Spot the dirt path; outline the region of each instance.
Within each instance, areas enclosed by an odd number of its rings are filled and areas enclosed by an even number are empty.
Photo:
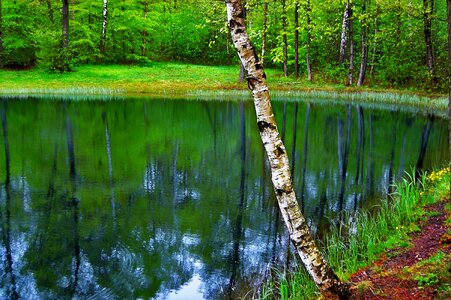
[[[448,199],[426,208],[431,216],[421,224],[421,231],[411,235],[412,246],[407,249],[397,248],[386,253],[370,267],[363,269],[353,275],[351,280],[354,284],[353,293],[356,299],[451,299],[451,258],[450,211],[444,208],[451,201]]]

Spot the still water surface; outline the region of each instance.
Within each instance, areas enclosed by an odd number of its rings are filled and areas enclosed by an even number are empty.
[[[210,299],[235,298],[247,292],[250,286],[258,284],[270,266],[284,263],[289,249],[286,232],[279,216],[270,181],[269,172],[256,126],[252,102],[224,102],[136,100],[104,102],[71,102],[27,100],[8,100],[0,103],[2,126],[0,156],[0,298],[103,298]],[[316,103],[276,102],[275,109],[280,129],[290,156],[298,199],[314,233],[318,234],[343,211],[350,212],[377,204],[377,199],[387,193],[391,184],[414,166],[425,169],[442,165],[447,157],[447,124],[445,120],[406,112],[368,109],[357,106],[324,105]]]

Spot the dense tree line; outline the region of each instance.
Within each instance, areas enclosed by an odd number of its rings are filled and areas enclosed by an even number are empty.
[[[414,86],[442,90],[447,86],[446,0],[338,0],[322,1],[300,0],[249,0],[245,2],[248,31],[266,66],[283,68],[285,75],[304,76],[312,80],[323,80],[349,84],[382,84],[392,86]],[[75,64],[114,63],[126,64],[153,61],[178,61],[202,64],[237,64],[225,19],[225,6],[223,1],[131,0],[112,1],[104,0],[91,1],[81,0],[0,0],[0,65],[10,68],[26,68],[38,65],[65,71]]]

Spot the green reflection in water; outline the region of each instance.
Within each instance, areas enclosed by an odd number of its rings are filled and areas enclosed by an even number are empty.
[[[256,126],[252,103],[137,100],[90,102],[10,100],[1,103],[3,142],[0,148],[0,218],[1,222],[0,257],[0,298],[65,298],[94,296],[108,298],[171,298],[186,292],[200,298],[234,298],[247,292],[249,286],[258,283],[271,263],[284,264],[289,247],[272,191],[269,172]],[[352,211],[375,204],[376,199],[388,191],[391,183],[414,165],[429,168],[445,162],[447,155],[447,129],[445,120],[405,112],[372,110],[358,106],[331,106],[315,103],[275,102],[277,121],[285,130],[284,138],[292,163],[296,192],[315,233],[319,233],[329,222],[337,220],[341,211]]]

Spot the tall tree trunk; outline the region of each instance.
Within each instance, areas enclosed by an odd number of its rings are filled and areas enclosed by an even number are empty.
[[[145,24],[142,38],[142,42],[141,55],[145,57],[147,56],[147,36],[148,38],[147,24],[146,26]],[[148,16],[148,0],[145,0],[143,4],[144,6],[144,19],[146,23]]]
[[[351,5],[350,4],[349,11],[349,40],[350,44],[349,63],[349,70],[347,84],[352,86],[353,82],[354,60],[354,49],[353,30],[353,9]]]
[[[62,0],[62,48],[66,50],[68,50],[69,44],[69,0]]]
[[[373,76],[375,61],[377,46],[378,25],[378,22],[379,8],[376,1],[375,6],[377,7],[375,8],[374,25],[374,36],[373,47],[371,63],[370,75],[371,77]]]
[[[263,7],[264,12],[263,13],[263,24],[262,41],[261,58],[260,62],[262,67],[264,66],[264,61],[266,52],[267,32],[267,26],[268,8],[269,0],[264,0]]]
[[[307,0],[306,12],[307,22],[307,55],[306,59],[307,65],[308,79],[309,81],[313,81],[312,67],[311,64],[311,7],[310,0]]]
[[[358,86],[362,86],[364,83],[365,75],[367,66],[368,54],[367,33],[367,29],[365,16],[366,12],[366,0],[362,0],[362,8],[363,16],[361,20],[361,27],[362,25],[361,34],[361,51],[362,55],[361,58],[361,62],[359,76],[357,84]]]
[[[239,81],[240,83],[244,82],[245,76],[245,69],[243,65],[244,64],[241,64],[240,69]],[[245,21],[246,22],[247,13],[246,4],[246,0],[243,0],[242,2],[242,6],[243,18]]]
[[[449,86],[448,107],[448,119],[449,117],[448,125],[448,129],[449,151],[449,158],[450,162],[449,166],[451,172],[451,0],[447,0],[447,9],[448,31],[448,70]],[[450,196],[451,194],[451,175],[450,177]]]
[[[107,20],[108,12],[108,0],[103,0],[103,12],[102,29],[100,41],[100,46],[99,44],[100,52],[103,54],[105,52],[106,40]]]
[[[0,0],[0,68],[3,67],[3,57],[2,59],[3,53],[3,30],[2,7],[2,0]]]
[[[400,70],[399,70],[401,59],[401,9],[400,0],[397,0],[397,7],[396,5],[397,13],[397,23],[396,38],[397,58],[397,68],[398,74]]]
[[[228,23],[231,33],[233,42],[239,57],[247,72],[248,85],[253,94],[258,126],[261,138],[266,150],[270,164],[274,189],[282,215],[285,221],[292,242],[304,265],[321,292],[329,299],[346,298],[349,294],[349,285],[342,283],[323,258],[311,235],[306,221],[302,214],[296,198],[291,179],[288,156],[285,147],[281,141],[273,113],[268,89],[263,68],[260,63],[246,31],[245,23],[242,12],[241,0],[226,0]]]
[[[282,23],[283,29],[282,27],[283,47],[283,68],[284,76],[288,78],[288,52],[287,31],[287,17],[286,4],[286,0],[282,0]]]
[[[426,61],[427,67],[429,71],[431,79],[431,87],[434,89],[437,83],[437,80],[435,72],[435,59],[433,50],[432,37],[432,17],[434,5],[434,0],[423,0],[423,11],[424,31],[426,47]]]
[[[54,22],[54,15],[53,8],[51,2],[51,0],[46,0],[47,7],[48,9],[49,19],[53,25]]]
[[[350,9],[350,5],[349,0],[348,0],[346,4],[343,16],[342,27],[341,39],[339,55],[339,65],[342,65],[344,61],[345,56],[345,52],[347,41],[348,27]]]
[[[295,60],[294,64],[294,69],[295,77],[298,78],[299,76],[299,5],[298,1],[295,1],[294,6],[294,24],[295,28],[294,35],[294,60]]]

